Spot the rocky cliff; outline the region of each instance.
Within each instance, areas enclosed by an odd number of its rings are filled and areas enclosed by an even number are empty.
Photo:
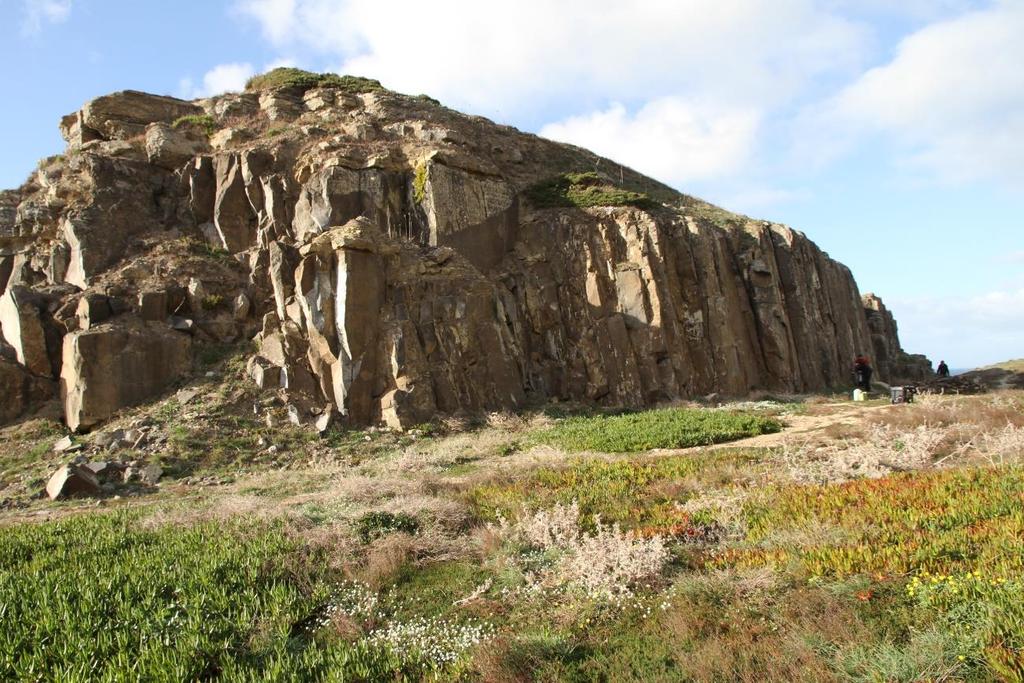
[[[64,155],[44,160],[23,187],[0,194],[0,392],[9,397],[0,419],[10,419],[58,392],[69,427],[87,430],[119,409],[157,395],[189,373],[195,351],[208,344],[254,341],[248,373],[263,390],[281,393],[296,421],[415,424],[445,413],[514,408],[551,397],[627,407],[717,392],[736,395],[755,390],[802,392],[846,385],[854,353],[874,348],[882,380],[903,371],[895,325],[874,298],[864,305],[848,268],[830,259],[799,231],[726,212],[588,152],[447,109],[429,98],[399,95],[365,79],[279,71],[255,80],[246,92],[191,102],[128,91],[97,98],[60,122],[68,147]]]
[[[899,342],[897,325],[895,319],[879,297],[872,293],[867,293],[862,298],[870,332],[875,365],[880,373],[892,382],[920,382],[935,377],[931,362],[924,356],[919,354],[909,354],[902,349]]]

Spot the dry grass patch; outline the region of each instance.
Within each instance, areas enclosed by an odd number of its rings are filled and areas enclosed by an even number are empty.
[[[875,413],[869,418],[870,422],[889,425],[900,428],[910,428],[922,425],[970,425],[979,430],[996,429],[1007,425],[1024,426],[1024,392],[1006,391],[977,396],[953,397],[927,394],[918,396],[914,403]]]
[[[828,427],[804,440],[787,444],[781,452],[779,461],[794,480],[804,482],[839,482],[861,478],[877,478],[895,472],[975,462],[999,463],[1019,462],[1024,454],[1024,401],[1020,391],[973,397],[950,397],[924,396],[916,403],[871,412],[861,425],[838,424]]]
[[[378,469],[386,467],[388,472],[414,474],[428,472],[460,477],[471,475],[475,469],[492,466],[499,462],[502,467],[509,465],[508,460],[520,461],[523,449],[529,448],[526,437],[535,431],[551,425],[551,419],[541,413],[521,415],[506,413],[489,413],[481,423],[474,423],[464,417],[449,417],[442,421],[443,437],[433,439],[419,439],[399,451],[395,456],[377,464]]]
[[[417,549],[415,539],[408,534],[401,533],[388,536],[377,540],[366,550],[365,559],[360,564],[348,567],[348,573],[352,579],[365,584],[376,591],[394,582],[402,569],[416,557]]]

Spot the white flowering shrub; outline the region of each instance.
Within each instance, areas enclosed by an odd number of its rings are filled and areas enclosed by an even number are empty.
[[[471,621],[419,616],[404,620],[394,617],[405,607],[401,602],[383,600],[378,594],[362,584],[353,582],[341,586],[310,624],[310,630],[315,631],[330,626],[338,616],[343,616],[360,626],[364,632],[355,645],[391,652],[405,666],[412,666],[427,670],[438,670],[460,661],[472,648],[494,636],[493,626]]]
[[[385,627],[374,631],[368,637],[368,643],[388,647],[403,660],[424,662],[433,667],[439,667],[454,663],[473,648],[493,636],[494,628],[486,624],[462,623],[437,617],[417,617],[405,622],[392,622]]]
[[[344,585],[334,592],[331,599],[321,612],[313,620],[310,627],[314,630],[325,627],[332,623],[338,615],[343,615],[358,623],[373,623],[381,617],[379,610],[379,599],[378,594],[358,582]]]
[[[590,599],[617,602],[631,595],[636,585],[660,575],[669,559],[669,553],[663,537],[640,538],[631,532],[623,532],[618,525],[605,526],[597,518],[595,532],[587,533],[581,526],[578,504],[574,502],[567,506],[559,504],[550,509],[523,513],[514,524],[500,518],[496,530],[506,542],[515,548],[511,560],[521,569],[527,581],[526,593],[550,590],[579,589]]]

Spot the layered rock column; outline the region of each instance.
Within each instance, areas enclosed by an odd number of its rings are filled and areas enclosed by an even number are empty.
[[[890,383],[922,381],[931,378],[935,375],[930,361],[922,355],[912,355],[905,352],[900,345],[897,325],[895,320],[880,298],[870,292],[863,295],[862,303],[871,338],[875,366]]]
[[[170,383],[186,375],[191,367],[191,337],[168,329],[164,324],[139,322],[132,325],[105,324],[83,331],[68,334],[64,339],[61,394],[67,426],[73,430],[86,429],[109,418],[119,409],[137,404],[158,394]]]

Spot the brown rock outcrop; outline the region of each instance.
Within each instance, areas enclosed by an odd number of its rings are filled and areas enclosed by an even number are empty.
[[[150,163],[172,170],[180,168],[195,157],[209,151],[210,145],[202,132],[197,132],[186,129],[180,129],[163,122],[155,122],[146,127],[145,148]]]
[[[115,93],[97,98],[85,104],[81,110],[63,118],[60,127],[62,136],[73,148],[97,140],[125,139],[144,133],[148,124],[159,122],[172,122],[180,117],[203,114],[203,110],[195,104],[174,98],[129,90]]]
[[[37,321],[52,339],[51,316],[63,324],[63,394],[68,426],[87,429],[120,408],[152,397],[188,368],[191,343],[254,338],[258,351],[248,372],[262,390],[281,392],[298,422],[384,423],[400,429],[447,413],[515,408],[551,397],[630,407],[714,392],[738,395],[754,390],[802,392],[846,385],[853,353],[876,346],[880,380],[920,367],[900,353],[891,316],[863,303],[851,273],[794,229],[725,212],[581,149],[538,138],[356,79],[327,87],[292,86],[189,102],[128,91],[92,101],[61,124],[74,155],[46,160],[25,186],[0,195],[0,320],[21,364],[40,375],[53,354],[40,352]],[[202,114],[231,134],[214,133],[215,144],[170,124],[180,116]],[[564,178],[587,171],[586,202],[549,194]]]
[[[132,320],[118,323],[108,323],[85,330],[68,334],[64,340],[61,393],[66,423],[73,430],[86,429],[107,419],[119,409],[139,403],[158,394],[170,383],[186,375],[191,366],[191,339],[186,335],[170,330],[166,325]]]
[[[909,354],[903,350],[900,344],[897,325],[895,319],[879,297],[870,292],[863,295],[862,301],[870,332],[875,365],[883,378],[891,384],[927,381],[935,377],[931,362],[925,356],[917,354]]]

